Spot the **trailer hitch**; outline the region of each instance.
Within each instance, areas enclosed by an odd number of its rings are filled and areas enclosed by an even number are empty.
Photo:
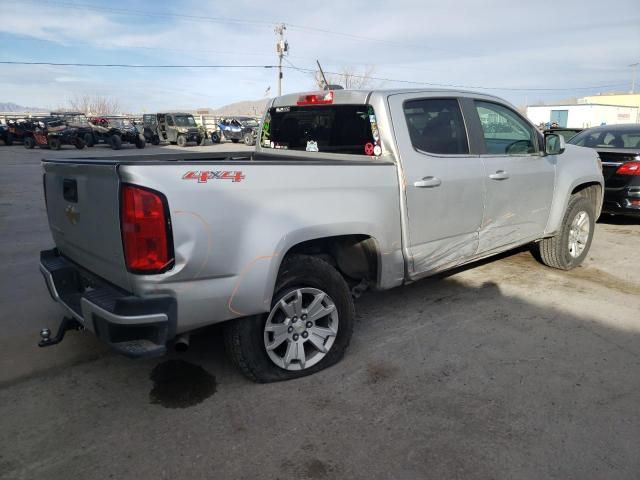
[[[62,341],[67,331],[72,330],[80,331],[84,330],[84,326],[82,325],[75,319],[70,317],[63,317],[55,337],[51,338],[51,330],[47,328],[43,328],[40,332],[41,339],[38,344],[39,347],[46,347],[58,344]]]

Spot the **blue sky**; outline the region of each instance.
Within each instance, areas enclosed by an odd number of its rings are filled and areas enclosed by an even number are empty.
[[[0,61],[79,63],[275,65],[275,22],[289,24],[286,34],[291,50],[287,65],[313,69],[317,57],[328,71],[341,71],[346,65],[362,70],[368,65],[374,66],[374,76],[390,80],[375,80],[375,86],[387,88],[413,87],[395,79],[493,88],[482,90],[505,98],[518,105],[609,91],[629,91],[631,80],[631,63],[640,61],[640,4],[637,0],[520,2],[499,0],[417,1],[361,1],[289,2],[277,0],[258,2],[242,0],[226,1],[176,0],[170,1],[20,0],[0,0]],[[263,98],[268,87],[276,93],[276,71],[263,69],[141,69],[0,65],[0,101],[50,108],[60,107],[75,95],[96,94],[117,98],[123,110],[134,112],[219,106],[237,101]],[[312,75],[287,68],[284,81],[284,93],[313,89]]]

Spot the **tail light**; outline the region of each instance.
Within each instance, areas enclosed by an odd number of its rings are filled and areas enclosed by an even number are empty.
[[[148,189],[132,185],[123,185],[121,195],[121,226],[125,258],[127,269],[133,273],[153,274],[164,272],[173,265],[173,247],[171,238],[170,221],[166,200],[162,194]]]
[[[616,174],[621,175],[625,175],[640,176],[640,161],[633,161],[622,164],[616,171]]]
[[[334,91],[325,91],[321,92],[301,95],[298,99],[297,104],[298,106],[307,105],[321,105],[332,104],[334,99]]]

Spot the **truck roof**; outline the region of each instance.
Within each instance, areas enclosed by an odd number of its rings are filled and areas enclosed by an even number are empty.
[[[489,97],[504,102],[504,100],[489,94],[466,90],[437,88],[406,88],[404,89],[379,89],[357,90],[333,90],[333,104],[365,104],[369,102],[369,98],[373,95],[384,97],[391,95],[409,93],[441,94],[443,93],[453,96],[481,96],[485,98]],[[321,92],[317,91],[292,93],[275,98],[271,106],[273,107],[288,106],[295,106],[301,95]]]

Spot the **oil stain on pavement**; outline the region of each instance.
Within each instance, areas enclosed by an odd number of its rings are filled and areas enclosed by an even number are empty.
[[[200,366],[181,360],[171,359],[156,365],[150,375],[150,379],[155,383],[149,395],[151,403],[160,405],[166,408],[186,408],[200,403],[215,393],[217,385],[215,377]]]

